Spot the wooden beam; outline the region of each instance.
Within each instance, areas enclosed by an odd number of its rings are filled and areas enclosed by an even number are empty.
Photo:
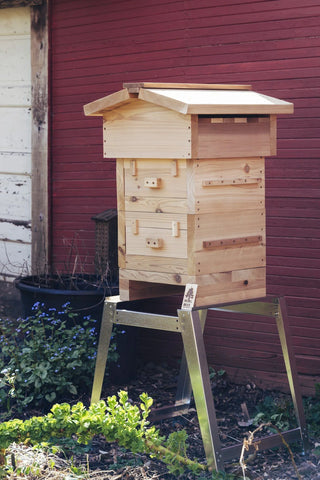
[[[124,83],[122,88],[127,88],[130,92],[134,93],[138,93],[140,88],[147,88],[180,89],[198,89],[205,90],[203,89],[226,90],[250,90],[252,89],[251,85],[243,85],[221,84],[207,84],[185,83],[167,83],[145,82],[136,82],[134,83]]]
[[[186,112],[187,114],[210,115],[243,115],[284,114],[292,114],[294,108],[292,103],[286,102],[281,103],[265,105],[257,103],[252,105],[248,104],[219,104],[215,105],[211,104],[193,104],[189,105]]]
[[[31,133],[32,137],[31,141],[32,147],[32,273],[45,273],[48,267],[48,231],[49,227],[48,212],[48,16],[47,1],[45,0],[41,6],[36,6],[31,8],[31,70],[32,92],[32,128]]]

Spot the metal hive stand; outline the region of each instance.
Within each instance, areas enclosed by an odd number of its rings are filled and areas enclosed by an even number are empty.
[[[293,350],[291,343],[285,302],[284,298],[265,299],[255,301],[234,303],[229,305],[209,306],[203,307],[199,310],[193,308],[193,304],[187,296],[186,287],[184,301],[177,317],[140,312],[121,309],[120,297],[110,297],[105,301],[104,310],[100,333],[92,393],[91,404],[99,401],[102,387],[113,324],[141,327],[181,333],[184,349],[179,378],[175,404],[160,410],[161,417],[178,415],[188,410],[190,403],[192,391],[195,403],[208,466],[211,469],[223,471],[225,462],[234,458],[239,458],[243,444],[238,444],[222,448],[219,436],[215,408],[211,388],[207,361],[203,338],[203,331],[208,308],[217,310],[268,316],[275,318],[277,326],[293,403],[298,424],[297,428],[282,433],[287,442],[302,440],[303,447],[307,448],[308,442],[305,417]],[[270,448],[281,445],[282,441],[280,434],[274,434],[259,439],[259,450]]]

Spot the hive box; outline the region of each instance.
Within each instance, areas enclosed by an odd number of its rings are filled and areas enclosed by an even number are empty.
[[[235,85],[214,85],[134,83],[124,85],[124,89],[86,105],[84,109],[86,115],[103,116],[104,157],[117,159],[118,235],[121,301],[183,292],[185,284],[197,284],[196,307],[263,297],[266,292],[265,178],[264,157],[276,154],[276,114],[293,113],[293,104],[251,91],[251,86]]]

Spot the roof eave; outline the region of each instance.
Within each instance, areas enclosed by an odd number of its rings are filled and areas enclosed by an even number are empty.
[[[137,95],[129,93],[127,89],[123,89],[119,91],[99,99],[85,105],[84,106],[84,114],[87,116],[103,116],[104,112],[107,111],[112,110],[123,104],[128,103],[137,97]]]
[[[198,105],[194,104],[192,105],[188,105],[187,111],[185,113],[189,114],[208,115],[260,115],[283,114],[292,114],[294,111],[294,105],[288,102],[287,104],[273,105],[245,105],[247,104],[239,105]]]

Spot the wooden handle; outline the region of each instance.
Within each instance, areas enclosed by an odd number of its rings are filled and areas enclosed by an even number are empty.
[[[256,236],[252,236],[233,238],[223,239],[219,240],[203,241],[203,248],[206,249],[221,247],[236,245],[244,245],[257,243],[261,243],[262,241],[262,236],[258,235]]]
[[[223,179],[207,179],[202,181],[202,187],[221,186],[239,185],[252,184],[257,184],[261,182],[262,178],[252,178],[247,177],[249,178],[245,178]]]
[[[146,241],[146,246],[150,248],[158,249],[162,247],[163,245],[163,240],[159,238],[147,238]]]
[[[178,176],[178,164],[177,160],[172,160],[171,165],[171,175],[175,177]]]
[[[179,237],[180,233],[180,223],[177,221],[172,221],[172,236],[175,237]]]
[[[132,160],[131,161],[131,174],[132,176],[136,176],[137,174],[136,160],[134,159]]]
[[[161,184],[161,178],[153,177],[149,177],[144,179],[144,185],[145,187],[154,188],[160,188]]]
[[[139,223],[137,219],[131,221],[131,231],[133,235],[138,235],[139,231]]]

